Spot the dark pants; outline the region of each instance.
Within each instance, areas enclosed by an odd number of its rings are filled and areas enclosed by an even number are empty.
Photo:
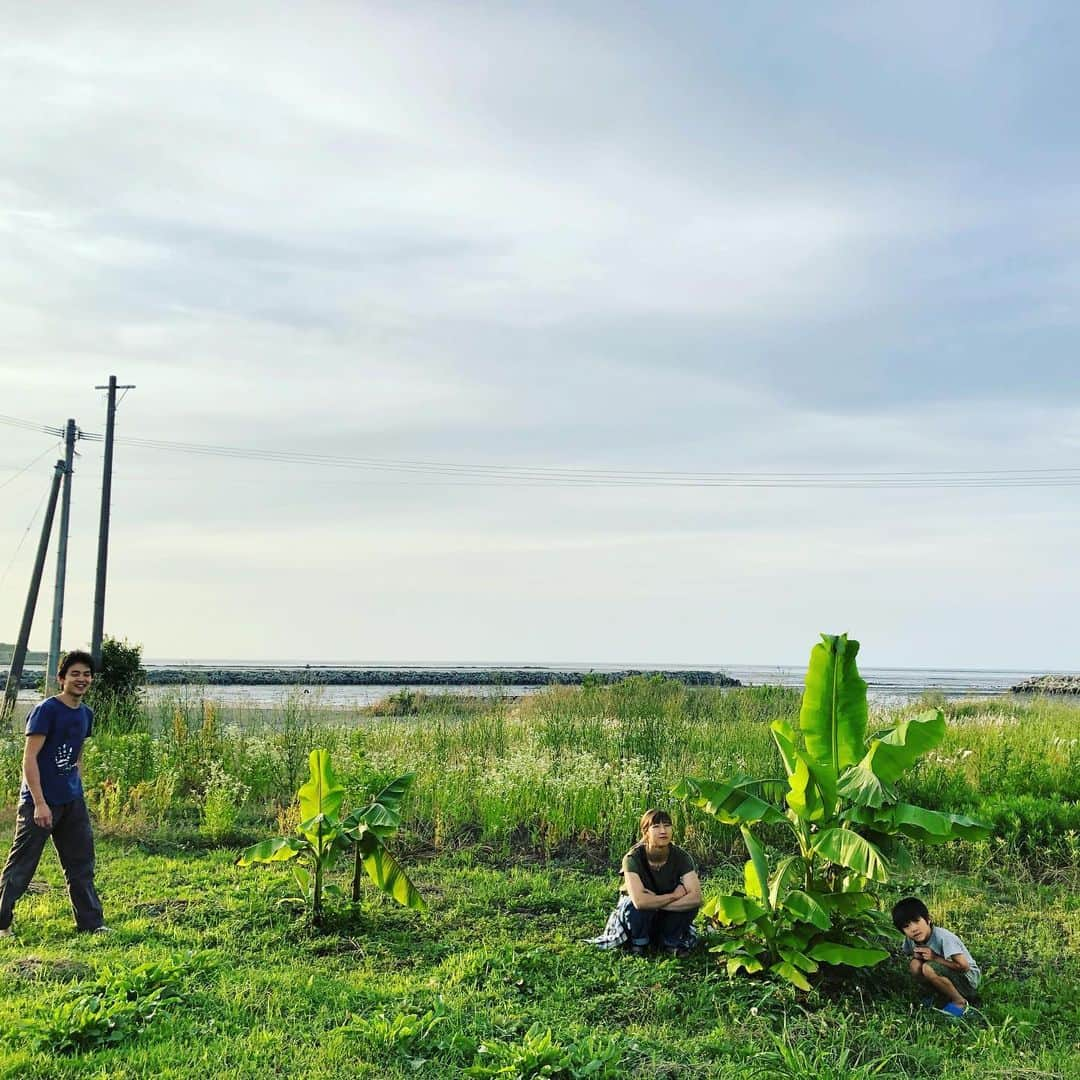
[[[95,858],[92,830],[84,799],[80,798],[70,803],[50,807],[53,817],[52,830],[41,829],[33,820],[34,809],[32,801],[24,801],[19,806],[13,844],[0,878],[0,929],[7,929],[12,921],[14,904],[25,892],[36,870],[47,839],[52,836],[66,878],[68,891],[78,930],[92,931],[103,925],[102,907],[93,883]]]
[[[687,933],[699,909],[671,912],[662,909],[648,910],[640,910],[630,903],[627,912],[632,944],[646,945],[657,939],[666,947],[672,948],[679,945]]]

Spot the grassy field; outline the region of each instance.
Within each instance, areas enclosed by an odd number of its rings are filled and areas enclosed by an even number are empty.
[[[617,860],[644,805],[669,805],[703,870],[706,893],[735,882],[745,857],[734,832],[672,802],[664,793],[679,777],[776,768],[766,720],[798,712],[798,696],[771,688],[723,693],[637,680],[613,688],[557,689],[517,702],[402,697],[373,712],[331,713],[309,699],[287,698],[271,713],[225,712],[195,697],[159,703],[133,733],[103,734],[87,747],[86,778],[98,824],[100,888],[114,935],[75,939],[58,866],[50,851],[38,872],[43,886],[17,909],[18,938],[0,943],[0,1076],[26,1078],[330,1074],[377,1077],[518,1076],[699,1077],[1068,1077],[1080,1075],[1080,711],[1066,703],[1003,700],[948,705],[948,739],[907,781],[912,799],[995,821],[993,841],[917,851],[917,868],[881,891],[883,904],[917,889],[941,923],[960,934],[984,967],[986,985],[979,1011],[961,1025],[917,1007],[896,961],[805,993],[757,978],[728,979],[704,951],[686,960],[636,959],[594,950],[581,941],[599,932],[615,896]],[[403,833],[393,846],[430,902],[427,915],[405,911],[371,888],[357,911],[338,908],[318,933],[284,897],[292,890],[285,869],[234,867],[236,848],[295,820],[291,800],[313,745],[328,746],[354,798],[406,767],[418,771]],[[9,806],[17,778],[17,739],[1,740],[0,780]],[[116,1043],[102,1043],[101,1015],[111,1017]]]

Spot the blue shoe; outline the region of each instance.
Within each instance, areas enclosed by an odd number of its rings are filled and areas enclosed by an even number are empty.
[[[962,1006],[950,1002],[937,1011],[945,1015],[955,1019],[960,1019],[964,1017],[967,1011],[966,1006]]]

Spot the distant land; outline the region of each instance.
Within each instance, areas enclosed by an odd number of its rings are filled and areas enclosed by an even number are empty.
[[[47,664],[48,656],[46,651],[38,651],[28,650],[24,664],[43,667]],[[0,642],[0,664],[5,664],[10,665],[15,649],[15,644]]]
[[[402,684],[422,686],[518,686],[581,685],[587,678],[605,684],[614,683],[635,675],[659,676],[678,680],[688,685],[732,687],[742,684],[720,670],[684,670],[634,669],[597,671],[535,668],[449,669],[343,668],[306,666],[300,667],[209,668],[147,667],[146,684],[153,686],[188,685],[227,686],[390,686]],[[27,670],[23,672],[22,686],[27,689],[36,685],[41,672]]]

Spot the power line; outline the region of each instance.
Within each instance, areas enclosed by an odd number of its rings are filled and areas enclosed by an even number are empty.
[[[64,433],[62,428],[56,428],[17,418],[4,415],[0,415],[0,424],[13,427],[43,432],[62,438]]]
[[[350,470],[389,473],[402,476],[441,477],[440,485],[481,486],[654,488],[661,487],[785,488],[920,489],[957,488],[1068,487],[1080,485],[1080,466],[1019,469],[779,472],[689,472],[495,464],[467,464],[459,462],[341,456],[273,448],[249,448],[130,437],[116,440],[132,447],[189,455]],[[14,422],[20,427],[44,431],[59,431],[12,418],[0,417],[0,423]],[[103,442],[103,434],[80,431],[80,438],[92,442]]]
[[[55,451],[55,446],[51,445],[44,451],[38,455],[31,461],[16,472],[6,480],[0,483],[0,490],[16,480],[25,473],[47,455]]]
[[[32,528],[37,517],[49,497],[49,491],[47,490],[38,503],[19,541],[11,558],[0,577],[0,591],[2,589],[7,577],[15,563],[23,545]],[[55,448],[49,447],[50,451]]]

